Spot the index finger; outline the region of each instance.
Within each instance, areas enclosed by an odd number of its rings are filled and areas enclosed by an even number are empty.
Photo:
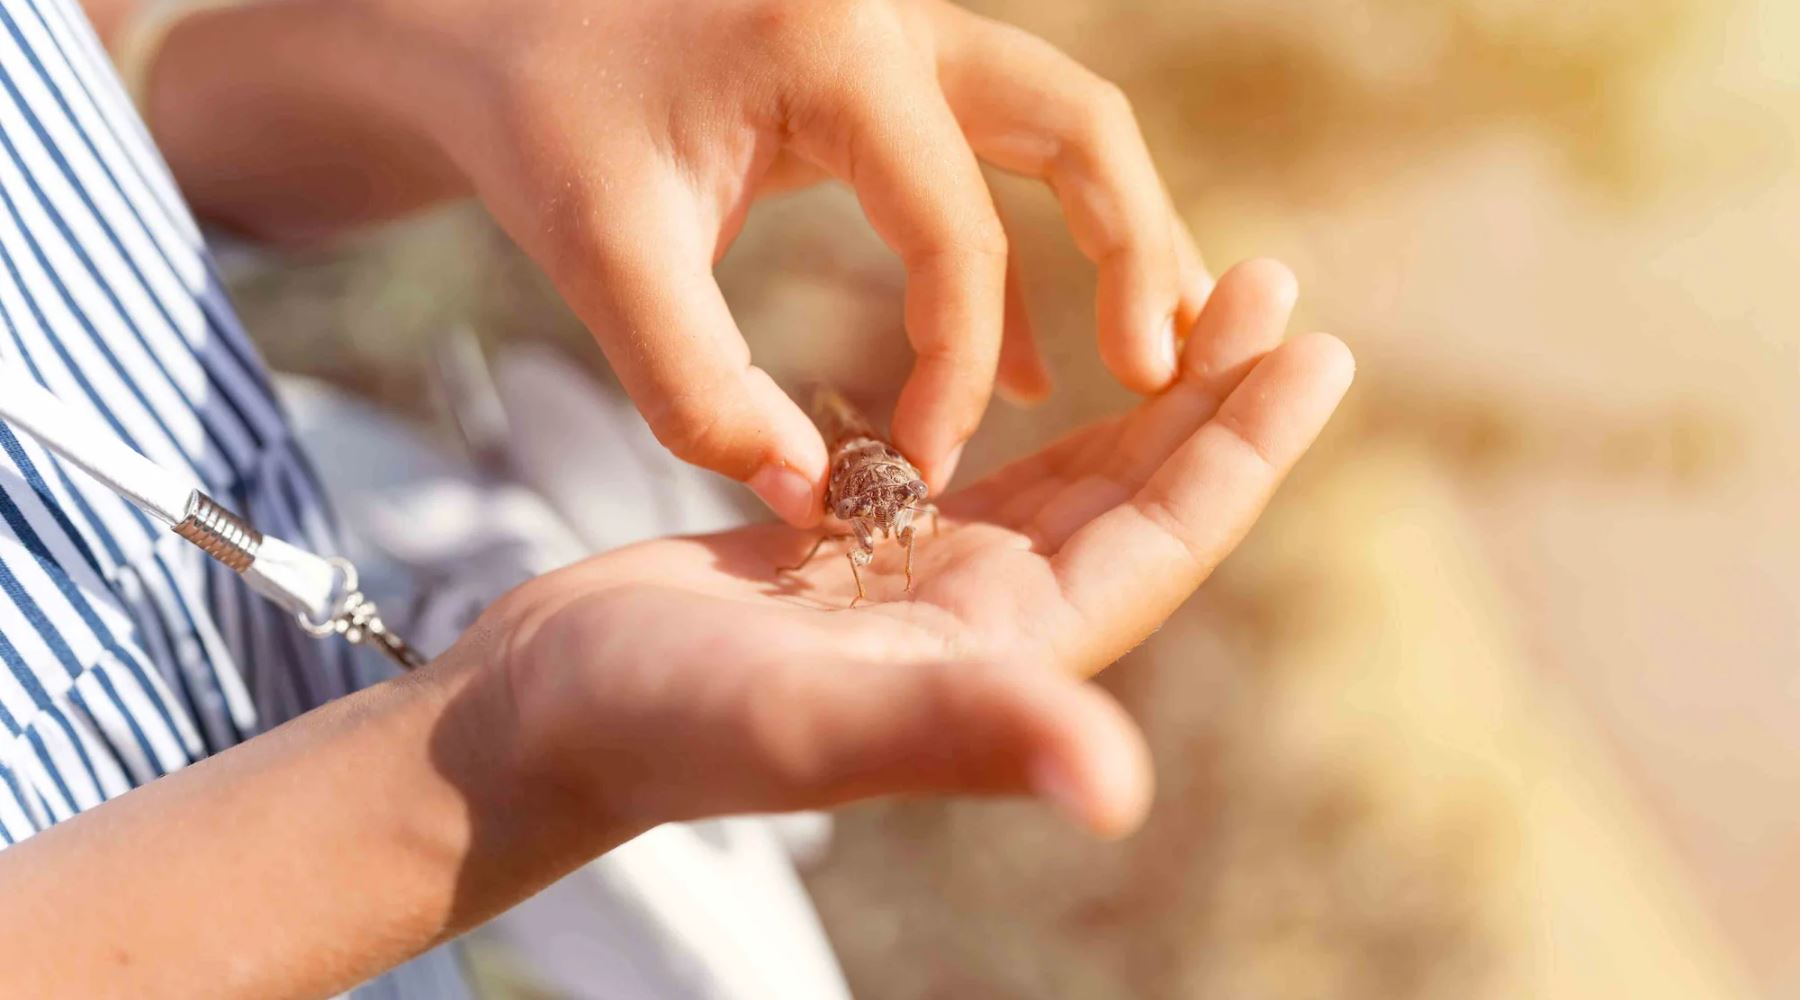
[[[795,136],[828,168],[851,183],[875,231],[901,258],[906,268],[905,327],[917,359],[897,404],[892,427],[896,446],[922,469],[935,494],[948,482],[964,443],[972,435],[991,396],[1000,352],[1005,291],[1006,239],[978,163],[933,78],[905,59],[858,82],[829,120],[833,134]]]
[[[710,269],[713,237],[679,177],[647,166],[635,172],[636,180],[609,185],[607,202],[575,210],[557,233],[559,244],[545,256],[552,278],[593,333],[619,380],[661,443],[683,460],[747,483],[781,518],[798,527],[816,522],[821,515],[820,488],[828,458],[816,427],[767,374],[755,364]]]

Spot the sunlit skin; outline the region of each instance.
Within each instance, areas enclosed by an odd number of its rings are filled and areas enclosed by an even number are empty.
[[[1137,729],[1099,690],[1080,683],[1145,638],[1194,590],[1248,529],[1280,477],[1311,441],[1351,380],[1352,362],[1339,341],[1314,334],[1276,347],[1294,299],[1293,279],[1278,265],[1259,261],[1229,272],[1187,341],[1179,382],[1125,416],[1101,422],[943,499],[943,531],[918,548],[916,584],[908,595],[902,579],[903,550],[884,546],[867,575],[870,600],[849,609],[856,585],[836,560],[818,560],[790,578],[771,568],[800,557],[816,541],[812,534],[777,525],[633,546],[527,584],[494,611],[520,652],[514,670],[524,733],[550,745],[535,757],[569,763],[565,784],[606,788],[603,812],[663,819],[722,811],[810,806],[890,792],[1020,792],[1041,794],[1096,831],[1118,835],[1138,823],[1148,802],[1150,777]],[[608,761],[633,778],[621,786]]]
[[[632,546],[539,578],[501,599],[448,651],[414,674],[340,699],[0,851],[0,960],[17,995],[130,995],[311,996],[338,992],[473,926],[644,830],[669,820],[914,793],[1035,794],[1095,833],[1120,836],[1142,822],[1152,791],[1143,737],[1118,705],[1085,680],[1145,640],[1235,546],[1346,391],[1354,369],[1344,345],[1321,334],[1281,341],[1297,291],[1285,268],[1253,261],[1213,284],[1169,203],[1121,94],[1038,40],[936,0],[679,0],[607,4],[566,0],[286,0],[197,13],[171,31],[148,88],[152,127],[185,191],[205,214],[261,236],[307,240],[472,191],[546,271],[591,329],[657,435],[679,456],[746,482],[789,523]],[[892,417],[894,441],[942,498],[943,530],[917,547],[916,587],[906,593],[901,549],[888,545],[868,569],[868,600],[849,609],[854,583],[832,560],[779,576],[816,539],[827,461],[817,429],[752,361],[710,272],[757,196],[828,176],[845,179],[907,270],[906,331],[918,357]],[[1146,401],[963,489],[944,490],[996,384],[1025,399],[1045,394],[1050,381],[1009,278],[1007,246],[980,163],[1046,180],[1060,198],[1074,241],[1098,268],[1096,331],[1102,363]],[[115,32],[126,0],[94,0],[104,33]]]
[[[309,996],[336,992],[474,925],[659,822],[705,815],[826,805],[868,796],[914,793],[1035,794],[1101,835],[1121,835],[1140,823],[1150,800],[1150,768],[1139,730],[1109,697],[1084,681],[1148,636],[1232,549],[1331,413],[1353,376],[1344,345],[1320,334],[1279,342],[1295,288],[1280,266],[1258,262],[1227,273],[1186,342],[1179,382],[1122,417],[1100,423],[944,499],[945,528],[917,553],[923,572],[909,597],[889,554],[871,568],[871,602],[850,610],[851,580],[823,561],[783,581],[770,568],[812,544],[813,532],[777,525],[635,545],[542,577],[504,597],[449,651],[411,676],[357,693],[64,822],[0,855],[0,956],[19,995],[186,996],[198,980],[222,996]]]
[[[1043,180],[1059,198],[1072,240],[1097,265],[1096,330],[1102,361],[1124,386],[1148,394],[1174,378],[1177,332],[1192,323],[1212,283],[1184,223],[1173,210],[1124,94],[1042,40],[942,0],[665,0],[625,3],[470,0],[287,0],[195,15],[171,33],[150,87],[150,124],[187,191],[204,214],[260,236],[301,241],[472,191],[544,270],[589,328],[656,435],[680,457],[747,483],[783,518],[801,527],[818,521],[827,470],[826,446],[806,414],[754,362],[712,274],[757,198],[832,177],[852,186],[869,221],[906,268],[905,333],[917,356],[891,419],[894,442],[941,492],[997,384],[1015,398],[1041,398],[1051,386],[1009,270],[1008,241],[980,166]]]

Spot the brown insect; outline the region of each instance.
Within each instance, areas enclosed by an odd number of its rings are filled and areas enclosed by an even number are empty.
[[[850,532],[823,534],[798,564],[780,570],[793,573],[808,564],[827,541],[853,539],[855,544],[846,551],[858,592],[850,607],[867,598],[859,570],[872,561],[878,534],[898,541],[906,550],[906,588],[909,593],[913,585],[913,556],[916,539],[914,520],[918,513],[931,513],[936,531],[938,509],[926,501],[929,490],[918,469],[874,429],[873,425],[839,393],[823,387],[814,394],[814,418],[830,451],[830,473],[824,501],[826,513],[849,526]]]

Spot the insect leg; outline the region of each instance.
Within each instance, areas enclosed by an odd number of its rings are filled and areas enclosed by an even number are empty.
[[[916,535],[914,527],[909,524],[900,534],[899,541],[904,544],[906,553],[905,570],[906,590],[909,594],[913,588],[913,558]]]
[[[934,504],[929,504],[919,508],[922,512],[931,514],[933,529],[933,535],[935,536],[941,531],[941,520],[939,508]]]
[[[865,553],[863,564],[866,565],[872,557],[876,540],[875,530],[868,520],[861,518],[857,518],[850,521],[854,536],[860,547]]]
[[[849,606],[853,609],[859,602],[865,599],[866,595],[860,575],[860,567],[868,563],[871,558],[871,552],[859,548],[850,550],[846,555],[851,567],[857,590],[857,594]]]
[[[851,603],[851,608],[866,597],[860,574],[860,567],[868,565],[872,561],[874,553],[875,537],[872,525],[865,518],[855,518],[850,522],[857,544],[846,553],[851,566],[857,589],[857,596]]]
[[[793,573],[803,568],[811,561],[826,542],[846,539],[853,536],[849,533],[841,533],[839,534],[826,534],[819,537],[803,559],[794,565],[777,567],[777,571],[781,573]]]

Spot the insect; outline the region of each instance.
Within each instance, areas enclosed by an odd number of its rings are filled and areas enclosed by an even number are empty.
[[[913,556],[916,537],[914,519],[918,513],[931,513],[935,532],[939,511],[926,500],[929,490],[918,469],[874,429],[873,425],[847,400],[833,389],[821,388],[814,394],[814,417],[828,446],[830,457],[830,473],[824,500],[826,513],[849,525],[850,532],[823,534],[798,564],[780,570],[791,574],[809,564],[828,540],[854,540],[846,553],[858,591],[850,607],[867,598],[859,570],[872,561],[878,535],[893,538],[906,548],[906,588],[909,593],[913,585]]]

